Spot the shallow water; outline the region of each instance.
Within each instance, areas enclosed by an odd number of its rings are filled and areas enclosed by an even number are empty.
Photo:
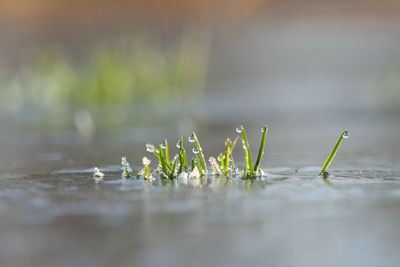
[[[393,171],[351,170],[332,172],[331,186],[316,176],[313,167],[295,170],[291,168],[271,168],[266,179],[249,180],[216,178],[186,183],[166,181],[121,180],[119,172],[112,171],[119,166],[111,166],[102,182],[96,184],[87,170],[66,170],[44,174],[35,174],[19,177],[14,176],[2,177],[0,187],[0,212],[2,219],[0,223],[0,257],[6,266],[19,266],[28,264],[38,266],[106,266],[110,265],[135,266],[195,266],[214,265],[227,266],[258,265],[263,266],[267,263],[275,265],[293,266],[297,265],[326,266],[375,266],[384,262],[386,266],[396,266],[400,259],[397,250],[400,244],[400,234],[398,230],[400,203],[400,172]]]
[[[397,117],[381,116],[365,113],[361,120],[356,112],[345,116],[336,115],[329,118],[329,123],[321,128],[318,117],[295,115],[286,118],[270,116],[266,152],[261,165],[268,175],[265,179],[250,180],[215,178],[187,182],[162,180],[150,182],[135,179],[127,181],[121,179],[120,157],[126,155],[130,163],[137,169],[143,155],[152,156],[144,150],[147,142],[159,142],[164,134],[173,145],[182,133],[171,128],[156,132],[148,127],[149,136],[135,139],[136,127],[115,133],[98,133],[93,140],[83,140],[73,131],[48,131],[40,127],[24,128],[6,120],[1,124],[9,126],[0,130],[0,247],[0,263],[5,266],[161,266],[263,266],[267,264],[277,266],[398,266],[400,242],[400,141]],[[216,118],[195,125],[206,156],[216,156],[223,148],[224,137],[237,135],[233,129],[241,123],[223,124]],[[330,169],[331,176],[328,182],[315,175],[345,126],[350,130],[350,138],[344,140]],[[249,122],[245,125],[253,151],[260,141],[260,123]],[[97,165],[105,174],[104,180],[98,183],[93,180],[91,169]],[[242,151],[236,150],[235,159],[240,162],[242,158]],[[189,142],[184,143],[185,148],[190,151]]]

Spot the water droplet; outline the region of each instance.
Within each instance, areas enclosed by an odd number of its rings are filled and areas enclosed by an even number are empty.
[[[192,135],[188,137],[188,141],[192,143],[195,142],[195,138],[194,133]]]
[[[265,131],[265,127],[262,127],[261,130],[262,133],[266,132]]]
[[[343,135],[343,138],[347,139],[348,137],[349,139],[349,134],[347,130],[346,130]]]
[[[237,127],[236,130],[237,133],[242,133],[243,126],[241,125]]]
[[[181,148],[180,144],[180,140],[179,139],[176,145],[176,146],[179,150]]]
[[[146,149],[147,151],[152,153],[153,152],[155,151],[155,146],[151,144],[146,144]]]
[[[220,162],[222,159],[222,155],[220,154],[217,158],[218,161]]]
[[[165,141],[161,144],[161,148],[165,149],[167,145],[166,146],[166,141]]]
[[[194,147],[192,151],[194,154],[198,154],[199,152],[199,151],[196,147],[195,148]]]

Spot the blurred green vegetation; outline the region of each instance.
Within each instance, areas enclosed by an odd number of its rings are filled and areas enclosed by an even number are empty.
[[[158,105],[186,99],[198,95],[203,88],[207,66],[210,37],[205,33],[186,31],[177,42],[166,44],[152,40],[142,35],[131,37],[122,37],[113,42],[100,42],[95,44],[81,58],[72,57],[61,47],[43,49],[36,54],[35,59],[25,64],[17,70],[0,67],[0,101],[4,109],[11,112],[34,109],[47,112],[72,114],[77,110],[85,110],[93,114],[101,110],[113,110],[122,108],[131,110],[140,107]]]
[[[400,67],[393,67],[386,70],[373,78],[369,85],[370,92],[370,96],[373,103],[373,107],[379,111],[388,112],[400,112]]]

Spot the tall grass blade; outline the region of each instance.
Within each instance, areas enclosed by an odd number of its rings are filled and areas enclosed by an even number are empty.
[[[204,177],[204,171],[201,166],[200,163],[200,161],[198,156],[196,153],[196,161],[197,167],[200,173],[201,178],[203,175]]]
[[[348,137],[348,135],[349,135],[347,130],[344,130],[342,134],[340,136],[337,142],[333,148],[330,154],[323,165],[323,166],[320,171],[319,174],[320,175],[327,171],[327,170],[332,162],[343,139]]]
[[[169,150],[168,143],[167,139],[164,140],[165,150],[165,160],[166,162],[169,167],[170,168],[171,168],[171,164],[169,158]]]
[[[175,177],[176,169],[177,167],[178,157],[176,157],[173,164],[169,177],[170,179],[174,179]]]
[[[187,158],[185,149],[183,147],[183,137],[181,137],[179,142],[180,146],[179,151],[180,149],[179,155],[180,163],[180,167],[179,172],[181,173],[183,171],[188,172]]]
[[[160,161],[162,168],[163,173],[167,178],[169,175],[169,169],[166,163],[164,153],[161,145],[159,145]]]
[[[242,131],[241,130],[242,135],[242,139],[245,151],[246,151],[247,156],[248,168],[251,176],[255,176],[254,171],[253,163],[250,150],[249,145],[247,138],[247,136],[243,127],[244,126],[240,126]]]
[[[204,155],[202,151],[201,144],[200,146],[199,140],[196,134],[193,131],[193,135],[195,139],[195,142],[194,143],[196,148],[198,149],[199,153],[198,152],[201,163],[202,167],[206,173],[207,170],[207,167]]]
[[[226,141],[226,150],[224,160],[225,161],[224,164],[224,171],[225,175],[229,174],[229,164],[230,152],[231,142],[229,138]]]
[[[263,130],[262,139],[261,137],[261,142],[257,158],[254,168],[255,171],[257,172],[262,157],[264,153],[264,149],[267,135],[268,127],[266,124],[262,129]]]

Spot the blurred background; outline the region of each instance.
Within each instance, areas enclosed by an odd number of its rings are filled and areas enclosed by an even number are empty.
[[[244,124],[257,145],[260,127],[267,122],[270,128],[267,159],[271,165],[289,165],[318,164],[344,127],[357,137],[349,146],[346,159],[352,166],[365,165],[398,167],[400,92],[400,2],[395,0],[298,1],[292,0],[211,1],[205,0],[142,1],[138,0],[96,1],[0,0],[0,112],[3,168],[18,168],[18,161],[10,160],[24,157],[26,150],[33,151],[47,161],[73,165],[111,162],[123,153],[139,161],[144,142],[159,142],[164,137],[177,139],[181,135],[188,136],[192,130],[198,131],[210,153],[217,153],[223,146],[223,137],[234,135],[234,126]],[[38,163],[27,158],[25,162]]]
[[[400,0],[394,0],[131,0],[0,0],[0,266],[264,266],[268,264],[275,266],[399,266],[400,176]],[[156,168],[156,159],[144,149],[147,142],[158,144],[167,136],[171,148],[170,155],[176,152],[175,141],[196,131],[206,157],[216,156],[223,150],[226,137],[235,138],[237,125],[245,125],[252,152],[257,151],[263,124],[269,125],[265,154],[260,165],[268,174],[266,178],[244,180],[213,177],[199,181],[190,179],[188,184],[165,179],[148,182],[140,179],[121,180],[120,169],[121,156],[126,156],[135,171],[145,155],[152,159],[151,168]],[[350,137],[343,142],[330,168],[332,186],[315,177],[335,142],[344,129],[349,129]],[[106,174],[101,183],[93,182],[92,171],[96,165]],[[243,161],[242,150],[237,148],[233,153],[239,167]],[[192,144],[185,141],[184,146],[192,158]]]

